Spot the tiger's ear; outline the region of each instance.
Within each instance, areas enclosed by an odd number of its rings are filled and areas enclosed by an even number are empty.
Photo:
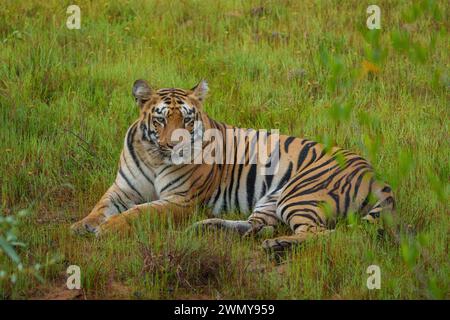
[[[206,81],[207,80],[201,80],[196,86],[191,89],[193,91],[193,95],[200,101],[203,102],[204,98],[205,99],[209,89],[208,84]]]
[[[132,93],[135,98],[136,102],[140,108],[149,100],[152,94],[152,90],[151,89],[145,80],[139,79],[134,82],[132,90]]]

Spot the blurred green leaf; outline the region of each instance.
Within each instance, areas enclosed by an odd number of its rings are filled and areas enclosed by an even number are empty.
[[[445,181],[441,181],[438,175],[437,175],[430,170],[428,170],[427,173],[428,182],[430,183],[432,189],[435,193],[436,194],[439,201],[445,204],[448,204],[448,197],[449,183]]]
[[[445,289],[441,289],[439,285],[439,283],[436,277],[437,276],[431,276],[428,282],[428,284],[427,288],[429,292],[432,299],[445,299],[446,291]]]
[[[414,61],[422,64],[426,62],[428,58],[429,54],[428,53],[428,49],[418,43],[414,43],[413,45],[412,43],[411,49],[409,52],[409,54],[410,58]]]
[[[364,146],[368,155],[369,161],[370,159],[373,163],[377,158],[381,143],[381,139],[379,135],[371,136],[367,134],[364,134],[363,137]]]
[[[342,104],[335,102],[334,102],[332,106],[329,110],[329,114],[333,120],[338,121],[344,121],[349,119],[351,114],[352,109],[352,105],[350,103]]]
[[[0,247],[11,259],[14,263],[19,264],[21,260],[20,261],[20,257],[17,254],[14,249],[9,242],[7,242],[1,235],[0,238]]]
[[[328,51],[322,43],[319,46],[319,53],[320,61],[324,66],[328,66],[330,58]]]
[[[433,0],[422,0],[420,4],[420,6],[423,12],[426,12],[431,13],[432,17],[437,21],[441,21],[442,17],[442,14],[440,9],[437,3],[437,1]]]
[[[347,215],[347,222],[349,226],[353,226],[357,225],[358,221],[358,217],[356,213],[352,212],[349,212]]]
[[[361,31],[365,41],[372,46],[374,46],[378,47],[380,43],[381,35],[381,30],[377,29],[371,29],[365,28],[362,30]]]
[[[429,245],[430,238],[428,234],[422,233],[421,233],[417,235],[417,240],[420,245],[420,246],[425,247]]]
[[[395,50],[402,53],[406,53],[409,49],[410,45],[410,41],[411,41],[408,33],[403,31],[402,31],[397,30],[392,32],[391,37],[392,46],[393,46]]]
[[[347,163],[347,161],[344,155],[340,152],[338,152],[335,157],[336,160],[338,164],[341,168],[345,168],[345,167]]]
[[[400,177],[405,176],[411,171],[414,165],[414,161],[411,152],[406,150],[402,150],[400,153],[399,157],[398,172]]]
[[[423,10],[420,5],[421,4],[414,3],[416,4],[412,4],[407,11],[403,13],[403,19],[409,23],[412,23],[416,21],[421,14],[422,14]]]
[[[414,242],[407,240],[403,240],[401,244],[401,251],[402,257],[405,262],[408,266],[409,268],[413,268],[415,266],[419,253],[417,248]]]
[[[334,144],[334,140],[332,138],[329,134],[325,134],[318,140],[322,142],[324,146],[324,150],[326,153],[330,153],[332,148],[333,148]]]
[[[331,205],[332,204],[326,203],[328,202],[325,202],[321,203],[321,208],[322,208],[326,218],[329,219],[334,217],[334,211]]]

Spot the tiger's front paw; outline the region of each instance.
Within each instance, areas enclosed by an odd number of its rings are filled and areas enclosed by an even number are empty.
[[[131,229],[131,226],[127,220],[123,215],[115,215],[117,216],[113,216],[103,223],[96,228],[94,232],[97,237],[100,237],[105,235],[106,234],[124,234],[128,233]]]
[[[248,238],[248,237],[257,236],[268,237],[273,236],[275,230],[273,226],[269,226],[262,224],[252,224],[250,229],[246,231],[243,235],[243,237]]]
[[[77,222],[76,222],[70,226],[70,229],[73,234],[80,235],[84,235],[90,233],[94,233],[98,226],[102,223],[102,219],[96,218],[87,217],[83,219]]]

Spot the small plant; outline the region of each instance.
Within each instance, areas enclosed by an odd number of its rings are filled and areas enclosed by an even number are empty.
[[[167,276],[169,285],[193,289],[199,286],[204,286],[213,283],[219,284],[220,280],[220,274],[222,267],[231,264],[231,257],[229,253],[213,250],[201,243],[187,244],[180,243],[180,245],[176,245],[174,239],[166,243],[165,248],[157,253],[151,247],[142,246],[142,251],[144,262],[142,273],[159,274],[160,277]]]
[[[7,286],[13,287],[19,279],[19,277],[31,277],[36,278],[40,283],[45,281],[39,273],[43,266],[39,263],[29,264],[22,259],[21,256],[20,251],[26,250],[27,244],[19,240],[17,235],[19,226],[22,219],[30,214],[30,210],[25,209],[17,212],[16,214],[6,215],[2,211],[0,215],[0,288]],[[54,263],[51,259],[46,265]],[[5,294],[7,290],[0,290]]]

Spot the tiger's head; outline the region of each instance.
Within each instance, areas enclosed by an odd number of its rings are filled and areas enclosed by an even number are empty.
[[[202,120],[201,111],[203,102],[208,91],[208,86],[205,80],[200,81],[196,86],[189,90],[174,88],[163,88],[158,90],[154,90],[143,80],[136,80],[133,86],[132,93],[135,98],[137,104],[140,108],[140,128],[143,132],[143,137],[156,147],[161,155],[168,157],[172,154],[174,147],[181,141],[174,139],[174,132],[178,129],[185,129],[191,136],[192,142],[197,134],[194,130],[198,130],[194,124]]]

